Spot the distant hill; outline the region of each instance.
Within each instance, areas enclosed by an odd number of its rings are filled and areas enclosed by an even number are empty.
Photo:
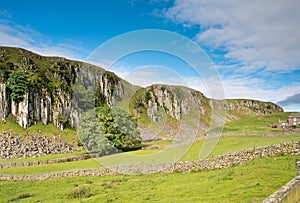
[[[94,106],[99,102],[103,102],[112,107],[117,106],[126,110],[136,118],[145,140],[160,138],[169,139],[179,135],[183,136],[192,133],[201,134],[206,132],[211,124],[221,119],[226,122],[250,116],[271,114],[284,111],[282,108],[274,103],[243,99],[232,99],[224,101],[218,101],[208,98],[200,92],[187,87],[158,84],[144,88],[135,86],[120,78],[113,73],[93,65],[58,57],[45,57],[20,48],[6,47],[0,47],[0,120],[5,119],[10,113],[19,125],[26,128],[39,122],[46,124],[52,123],[62,130],[67,126],[76,127],[83,111]]]

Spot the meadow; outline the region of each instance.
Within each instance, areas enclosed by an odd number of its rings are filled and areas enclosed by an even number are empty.
[[[289,181],[295,176],[295,160],[300,158],[300,155],[286,155],[284,156],[260,158],[242,165],[220,170],[202,171],[187,173],[159,173],[139,175],[119,175],[100,177],[79,177],[50,179],[42,181],[0,181],[0,202],[260,202]],[[300,140],[300,136],[280,136],[281,129],[271,129],[270,125],[280,118],[284,119],[287,115],[285,112],[274,115],[245,118],[225,124],[224,133],[249,132],[276,132],[277,136],[273,137],[251,136],[225,136],[220,138],[208,157],[210,158],[236,151],[284,142]],[[88,159],[79,161],[33,166],[0,169],[0,174],[41,174],[104,167],[95,159]],[[7,124],[0,124],[0,130],[13,131],[22,135],[29,133],[39,133],[46,136],[59,136],[70,144],[76,135],[74,128],[60,131],[51,125],[45,126],[39,124],[25,130],[21,128],[9,118]],[[164,150],[173,141],[158,141],[144,143],[145,149],[125,153],[141,157],[158,153]],[[181,157],[180,161],[191,161],[199,159],[199,155],[205,140],[198,140],[191,145],[185,155]],[[16,161],[21,162],[51,159],[80,155],[87,152],[83,149],[73,153],[42,156],[34,158],[26,158],[10,160],[0,160],[0,162]],[[110,159],[109,155],[99,159]],[[113,156],[122,157],[118,154]]]
[[[99,177],[80,177],[53,179],[41,181],[0,181],[1,202],[62,202],[260,202],[294,177],[295,173],[295,159],[300,157],[300,156],[286,156],[261,158],[243,165],[221,170],[204,171],[191,173],[179,173],[163,174],[163,173],[139,175],[122,175]]]

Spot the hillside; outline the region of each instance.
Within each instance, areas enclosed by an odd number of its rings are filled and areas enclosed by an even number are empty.
[[[273,103],[241,99],[234,99],[223,101],[216,101],[208,98],[200,92],[186,87],[162,85],[158,84],[145,88],[134,86],[120,78],[113,73],[93,65],[58,57],[45,57],[20,48],[0,47],[0,119],[5,120],[8,115],[12,115],[17,123],[25,129],[37,123],[52,124],[61,129],[68,127],[77,128],[81,113],[93,107],[102,101],[111,107],[116,106],[129,112],[136,117],[144,140],[158,139],[174,139],[178,137],[190,136],[190,134],[204,134],[211,126],[223,119],[227,122],[249,116],[270,114],[283,111],[282,108]]]

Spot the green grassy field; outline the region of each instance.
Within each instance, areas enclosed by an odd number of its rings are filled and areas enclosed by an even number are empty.
[[[283,129],[279,128],[271,128],[272,125],[278,125],[279,120],[287,120],[288,117],[290,113],[288,112],[282,112],[280,113],[276,113],[268,115],[254,116],[249,116],[242,118],[238,120],[233,120],[225,124],[223,129],[223,133],[248,132],[279,132]]]
[[[300,157],[300,156],[282,156],[280,157],[271,157],[259,159],[240,166],[219,170],[190,173],[157,174],[135,175],[123,175],[100,177],[81,177],[54,179],[42,181],[0,181],[0,188],[1,202],[7,202],[10,200],[18,200],[18,202],[124,202],[260,202],[294,177],[295,173],[295,159]]]
[[[236,137],[226,137],[220,138],[217,144],[211,153],[208,157],[209,158],[217,157],[219,155],[223,155],[228,153],[256,147],[266,146],[283,142],[294,141],[298,141],[300,140],[300,136],[288,136],[270,137],[248,136],[238,136]],[[186,161],[195,160],[199,159],[199,154],[201,149],[203,145],[203,141],[199,141],[194,143],[193,144],[187,153],[183,156],[181,160]]]
[[[184,173],[133,175],[123,175],[100,177],[77,177],[56,179],[41,181],[0,181],[0,202],[116,202],[231,202],[259,202],[266,198],[294,177],[295,173],[295,159],[300,158],[300,156],[286,156],[262,158],[239,166],[221,170],[204,171],[185,174]],[[208,157],[209,158],[240,150],[269,145],[289,141],[300,141],[300,136],[283,136],[271,137],[249,136],[239,136],[235,137],[221,137]],[[254,116],[227,123],[224,127],[224,133],[247,132],[278,132],[279,136],[281,129],[273,129],[269,126],[287,117],[288,113],[279,113],[274,115],[260,116]],[[91,168],[102,168],[101,163],[93,159],[79,161],[35,166],[0,169],[0,174],[37,174],[50,173]],[[9,117],[6,124],[0,124],[0,129],[6,131],[12,131],[21,135],[28,133],[39,133],[46,136],[58,136],[70,143],[76,136],[75,130],[71,129],[60,131],[52,125],[45,126],[40,123],[25,130],[14,123],[13,118]],[[126,153],[125,154],[139,156],[143,161],[143,156],[159,153],[173,141],[159,141],[144,143],[145,147],[153,147],[153,149],[145,149]],[[198,160],[204,140],[193,143],[187,152],[180,160],[185,161]],[[42,156],[34,158],[26,158],[10,160],[0,160],[0,162],[16,161],[20,162],[68,157],[87,153],[83,150],[74,153]],[[109,156],[102,159],[110,159]],[[117,157],[122,155],[112,155]]]
[[[289,136],[275,137],[250,137],[247,136],[243,137],[225,137],[221,138],[208,158],[214,157],[228,153],[245,149],[274,144],[282,142],[291,141],[296,141],[300,140],[300,136],[288,137]],[[18,167],[12,168],[0,169],[0,174],[37,174],[73,170],[89,168],[95,168],[102,167],[101,163],[106,160],[110,160],[110,156],[105,157],[101,158],[99,162],[94,159],[73,162],[67,163],[61,163],[45,165],[41,165],[24,167]],[[183,161],[190,161],[199,159],[199,153],[203,144],[203,141],[198,141],[193,144],[189,150],[181,159]],[[144,156],[157,153],[163,150],[137,150],[139,151],[126,152],[126,154],[131,155],[135,155],[139,157],[143,162]],[[167,142],[157,141],[150,144],[155,145],[160,144],[166,146]],[[124,159],[122,154],[111,155],[116,159]],[[44,156],[43,159],[49,158],[53,158],[54,154],[49,156]],[[18,159],[18,161],[28,161],[28,158],[24,159]],[[30,160],[34,160],[39,159],[39,157],[34,159],[31,158]],[[129,159],[132,157],[124,157]],[[169,152],[172,153],[172,151]]]

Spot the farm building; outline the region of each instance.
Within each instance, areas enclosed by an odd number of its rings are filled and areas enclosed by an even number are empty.
[[[279,120],[279,126],[282,128],[284,128],[288,126],[300,126],[300,113],[291,113],[288,118],[288,120]]]

